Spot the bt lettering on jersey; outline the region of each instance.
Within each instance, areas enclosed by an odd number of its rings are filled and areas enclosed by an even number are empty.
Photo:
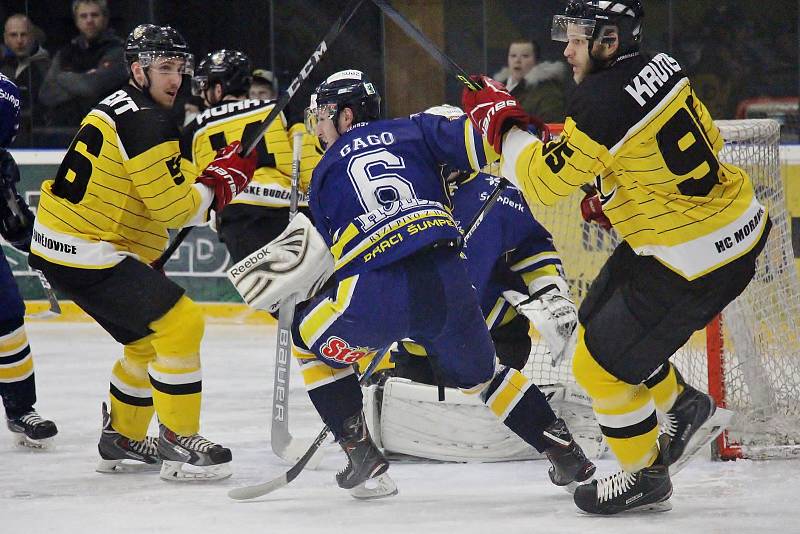
[[[34,229],[33,232],[33,240],[45,248],[54,251],[73,255],[77,255],[77,249],[76,245],[69,244],[61,242],[43,235]]]
[[[365,356],[376,355],[377,350],[366,347],[352,347],[344,340],[335,336],[330,336],[320,348],[320,354],[324,357],[342,363],[351,364],[356,362]]]
[[[751,219],[740,228],[734,232],[733,236],[728,236],[715,242],[717,253],[721,254],[735,245],[743,241],[756,229],[764,214],[765,211],[762,207]]]
[[[660,53],[653,58],[633,79],[631,84],[625,86],[625,91],[631,95],[641,107],[645,106],[648,99],[654,96],[662,86],[663,87],[672,75],[681,71],[680,66],[677,61],[666,54]]]
[[[137,111],[140,109],[124,90],[120,90],[103,99],[100,103],[107,106],[114,110],[115,115],[120,115],[128,111]]]
[[[340,155],[344,157],[351,153],[361,149],[373,146],[390,145],[394,143],[395,139],[392,133],[388,132],[382,132],[376,135],[370,134],[363,138],[359,137],[354,138],[350,143],[344,146],[340,151]]]

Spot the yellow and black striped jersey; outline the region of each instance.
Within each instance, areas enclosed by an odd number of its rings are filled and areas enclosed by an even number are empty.
[[[748,252],[759,240],[766,223],[766,210],[755,198],[751,182],[744,170],[718,160],[724,140],[705,107],[696,96],[690,83],[675,60],[663,53],[652,58],[637,54],[621,58],[611,67],[590,75],[577,87],[570,104],[562,137],[544,144],[526,132],[512,127],[503,144],[503,174],[518,184],[529,204],[551,205],[585,183],[594,183],[599,191],[605,212],[617,231],[639,255],[651,255],[689,280],[699,277]]]
[[[188,124],[181,137],[181,155],[199,171],[211,162],[217,150],[259,128],[260,124],[273,109],[275,102],[260,100],[231,100],[204,111]],[[292,136],[298,128],[305,132],[303,124],[296,124],[288,131],[285,117],[282,112],[269,126],[262,141],[255,147],[258,154],[258,167],[249,186],[231,202],[236,203],[278,208],[288,207],[291,188]],[[300,170],[300,185],[299,206],[308,206],[307,191],[313,169],[321,158],[321,152],[315,136],[304,134]]]
[[[167,228],[178,228],[203,221],[214,195],[208,187],[194,183],[196,175],[182,169],[177,128],[168,111],[163,109],[134,87],[126,86],[103,100],[84,118],[54,178],[42,184],[31,252],[52,262],[73,267],[103,268],[115,265],[127,255],[135,255],[148,264],[162,254],[168,239]]]

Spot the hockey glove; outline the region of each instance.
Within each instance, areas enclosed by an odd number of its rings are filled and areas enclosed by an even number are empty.
[[[252,307],[273,313],[277,311],[281,301],[293,295],[301,302],[310,298],[321,288],[334,272],[334,260],[322,236],[304,214],[298,213],[280,235],[260,249],[255,251],[228,270],[228,277],[245,302]]]
[[[215,196],[214,209],[218,212],[230,203],[232,199],[244,190],[250,182],[252,178],[257,165],[257,155],[255,149],[248,157],[240,154],[241,146],[239,141],[235,141],[219,150],[215,158],[195,180],[213,189]]]
[[[0,199],[0,235],[13,246],[19,250],[28,253],[30,248],[34,220],[34,216],[23,198],[16,192],[15,184],[20,180],[18,167],[12,156],[6,150],[0,150],[0,191],[3,195]]]
[[[592,223],[597,223],[602,228],[607,231],[612,230],[612,225],[609,219],[604,213],[600,197],[595,188],[587,188],[583,190],[587,193],[582,200],[580,205],[582,218],[587,222]]]
[[[571,356],[574,351],[577,340],[577,325],[578,319],[577,308],[571,299],[556,284],[550,284],[530,296],[511,290],[503,291],[503,297],[516,308],[517,312],[527,317],[546,341],[550,349],[552,366],[556,366],[566,357]]]
[[[470,77],[484,87],[478,91],[473,91],[465,88],[462,94],[462,107],[469,116],[473,124],[494,148],[497,153],[501,153],[503,136],[512,126],[517,126],[524,130],[529,123],[529,116],[520,106],[516,99],[508,92],[503,84],[485,76],[474,75]]]

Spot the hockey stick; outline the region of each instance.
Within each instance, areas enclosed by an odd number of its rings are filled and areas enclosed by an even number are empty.
[[[47,318],[56,316],[61,314],[61,309],[56,296],[51,286],[42,272],[33,268],[33,270],[37,275],[46,296],[49,302],[49,309],[43,312],[31,315],[30,318]],[[3,188],[6,204],[13,215],[21,221],[25,221],[25,217],[18,203],[13,189]]]
[[[461,243],[462,246],[466,244],[477,228],[483,220],[486,214],[492,207],[500,195],[507,187],[511,183],[505,178],[491,175],[495,178],[499,179],[499,183],[495,187],[492,192],[482,205],[477,213],[473,217],[464,233]]]
[[[281,303],[278,313],[279,317],[275,361],[272,416],[270,440],[271,448],[276,455],[289,462],[295,463],[301,459],[307,447],[292,436],[289,430],[289,401],[288,397],[292,358],[291,353],[291,331],[296,301],[292,295]],[[298,131],[293,137],[293,153],[289,221],[293,219],[298,210],[299,180],[303,133]],[[322,461],[323,449],[317,448],[318,453],[308,460],[308,468],[313,469]]]
[[[58,316],[61,314],[61,309],[54,291],[43,273],[37,269],[33,269],[37,276],[49,302],[49,309],[42,312],[30,315],[29,318],[39,319],[50,318]]]
[[[403,15],[388,3],[384,0],[372,0],[373,4],[380,8],[384,14],[392,20],[410,37],[426,51],[448,72],[454,75],[469,89],[473,91],[477,91],[481,89],[481,85],[470,78],[468,74],[451,58],[443,52],[420,30],[415,26]],[[580,188],[586,193],[591,193],[597,190],[591,184],[585,184]],[[497,186],[500,187],[503,182]]]
[[[323,444],[330,432],[330,428],[326,425],[315,438],[313,442],[296,464],[283,474],[276,478],[266,482],[254,485],[231,489],[227,494],[231,499],[238,500],[248,500],[263,496],[287,485],[296,478],[307,465]],[[372,375],[382,360],[379,354],[375,356],[359,380],[359,386],[365,384]]]
[[[329,30],[298,74],[278,100],[270,112],[260,124],[258,128],[254,130],[250,139],[242,138],[243,154],[250,154],[255,148],[271,124],[285,108],[291,99],[319,62],[329,47],[340,34],[344,27],[354,15],[364,0],[351,0],[341,15]],[[158,259],[151,264],[155,269],[161,269],[181,243],[188,235],[193,227],[185,227],[178,234],[175,239]]]
[[[444,53],[426,36],[403,15],[399,12],[387,2],[383,0],[372,0],[373,3],[382,10],[384,14],[394,21],[403,31],[421,46],[446,70],[457,77],[466,87],[474,91],[479,91],[482,87],[479,83],[471,79],[465,71],[448,56]]]

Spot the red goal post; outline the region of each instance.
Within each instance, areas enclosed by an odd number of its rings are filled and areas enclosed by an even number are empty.
[[[723,459],[746,458],[761,459],[800,457],[800,345],[797,322],[800,317],[800,288],[791,245],[790,226],[778,156],[780,126],[777,121],[768,119],[716,121],[726,141],[720,159],[746,169],[753,181],[758,199],[767,206],[774,226],[759,261],[756,275],[746,291],[722,312],[704,331],[698,332],[671,359],[690,384],[711,394],[720,406],[727,407],[736,413],[730,429],[721,436],[715,448],[716,455]],[[579,203],[584,193],[578,190],[568,199],[551,208],[532,207],[535,217],[554,235],[574,297],[579,303],[603,263],[618,242],[617,234],[604,232],[596,225],[588,225],[580,218]],[[533,350],[525,372],[539,384],[574,382],[571,372],[571,360],[552,368],[546,344],[534,338]],[[562,132],[563,124],[549,125],[554,136]]]

